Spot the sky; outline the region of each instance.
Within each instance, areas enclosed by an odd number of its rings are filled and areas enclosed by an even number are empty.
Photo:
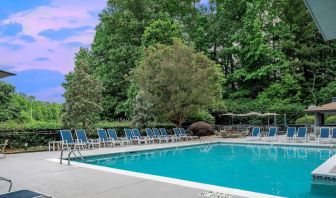
[[[74,66],[74,56],[80,47],[89,47],[93,40],[95,32],[95,27],[99,21],[98,14],[103,10],[106,5],[106,0],[0,0],[0,70],[12,71],[18,75],[3,80],[16,86],[17,92],[21,92],[26,94],[35,96],[38,100],[61,103],[64,102],[63,94],[64,90],[61,85],[64,80],[64,75],[73,70]]]
[[[95,32],[95,27],[99,21],[98,15],[106,7],[106,0],[0,0],[0,70],[5,70],[18,74],[15,76],[6,78],[4,81],[16,86],[16,91],[34,96],[38,100],[61,103],[64,102],[63,94],[64,90],[61,84],[64,82],[65,74],[73,70],[74,66],[74,56],[80,47],[89,47],[93,40]],[[207,4],[207,0],[201,0],[201,4]]]

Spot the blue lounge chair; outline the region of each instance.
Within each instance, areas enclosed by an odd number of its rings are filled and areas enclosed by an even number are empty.
[[[251,141],[257,140],[261,140],[261,136],[260,127],[254,127],[253,126],[252,131],[250,138]]]
[[[297,134],[296,139],[297,142],[302,141],[307,141],[307,128],[305,127],[299,127],[298,130]]]
[[[152,131],[154,135],[154,137],[156,137],[160,139],[160,143],[162,143],[164,141],[165,142],[169,142],[170,139],[168,139],[170,138],[161,134],[159,129],[157,128],[152,128]]]
[[[198,136],[193,136],[188,134],[184,128],[179,128],[180,132],[181,135],[187,137],[188,139],[193,140],[198,139]]]
[[[318,138],[318,142],[321,143],[325,141],[325,142],[330,143],[330,128],[328,127],[321,127],[320,129],[320,133]]]
[[[108,138],[107,133],[105,129],[97,129],[97,131],[99,139],[100,144],[102,144],[104,145],[105,148],[109,143],[111,148],[113,146],[115,142],[113,140],[109,139],[109,136]]]
[[[92,139],[88,139],[86,133],[84,129],[76,129],[75,131],[77,138],[77,142],[85,144],[88,148],[94,148],[95,144],[96,145],[100,148],[100,144],[98,140]]]
[[[133,137],[133,138],[137,140],[138,142],[138,144],[143,144],[141,143],[147,144],[148,142],[146,138],[141,136],[141,134],[139,130],[140,129],[134,128],[132,129]]]
[[[154,133],[151,128],[146,128],[145,130],[147,135],[148,141],[154,143],[156,141],[159,143],[161,143],[161,138],[159,136],[155,136]]]
[[[187,140],[188,138],[187,137],[183,137],[182,134],[181,134],[179,129],[177,128],[173,128],[174,136],[175,136],[177,141]]]
[[[125,138],[130,141],[130,142],[132,145],[134,140],[133,136],[132,129],[126,128],[124,128]]]
[[[107,129],[107,134],[108,132],[109,139],[115,141],[115,144],[124,145],[126,144],[127,145],[131,144],[130,143],[130,141],[126,138],[119,138],[115,129]]]
[[[72,134],[70,130],[60,130],[60,134],[62,142],[62,149],[65,148],[71,149],[72,148],[84,148],[84,147],[86,144],[81,143],[74,141]]]
[[[169,135],[168,134],[165,128],[160,128],[159,130],[161,134],[161,136],[167,140],[167,142],[170,140],[172,142],[178,141],[179,139],[179,137],[177,137],[174,135],[175,136]]]
[[[270,127],[267,134],[266,139],[266,141],[270,141],[274,140],[273,141],[277,140],[277,134],[278,128],[276,127]]]
[[[332,128],[331,135],[331,143],[335,143],[336,141],[336,128]]]
[[[286,137],[285,135],[284,140],[289,140],[294,141],[295,137],[296,128],[294,127],[289,127],[287,128]]]

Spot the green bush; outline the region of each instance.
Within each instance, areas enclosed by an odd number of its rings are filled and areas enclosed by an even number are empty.
[[[309,125],[315,124],[315,116],[306,116],[298,118],[295,122],[295,124],[302,125],[306,124]]]
[[[118,121],[110,122],[106,121],[102,121],[95,124],[96,129],[97,128],[106,128],[104,129],[109,128],[130,128],[131,126],[130,122],[127,121],[123,122],[116,122]]]
[[[207,111],[199,111],[199,112],[188,118],[187,122],[191,123],[201,121],[206,122],[212,124],[216,123],[215,122],[215,120],[214,116],[213,116]]]
[[[196,122],[192,124],[189,128],[190,131],[192,131],[193,135],[200,136],[205,136],[212,135],[214,134],[214,130],[213,126],[205,122],[199,121],[201,122]]]
[[[52,122],[36,121],[29,123],[20,123],[13,121],[9,121],[5,122],[0,122],[0,132],[2,131],[11,132],[30,131],[52,130],[60,129],[62,128],[62,124],[57,122]]]
[[[336,125],[336,115],[331,115],[333,116],[328,116],[326,119],[325,123],[329,125]]]

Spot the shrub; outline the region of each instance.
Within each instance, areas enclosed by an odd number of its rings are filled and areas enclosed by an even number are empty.
[[[306,116],[298,118],[295,122],[295,124],[301,125],[308,124],[306,125],[311,125],[315,124],[315,116]]]
[[[326,124],[331,125],[335,125],[336,123],[336,115],[331,115],[333,116],[328,116],[326,119]]]
[[[214,130],[213,126],[205,122],[199,121],[201,122],[196,122],[192,124],[189,128],[190,131],[192,131],[194,135],[199,136],[203,136],[212,135],[214,134]]]
[[[188,119],[187,121],[190,123],[195,122],[201,121],[206,122],[212,124],[216,123],[215,122],[215,119],[213,115],[212,115],[207,111],[200,111],[198,112],[189,118]]]
[[[0,122],[0,132],[2,131],[7,132],[11,132],[30,131],[35,131],[48,130],[52,130],[61,129],[62,127],[61,123],[57,122],[52,122],[36,121],[28,123],[20,123],[13,121],[8,121],[6,122]]]

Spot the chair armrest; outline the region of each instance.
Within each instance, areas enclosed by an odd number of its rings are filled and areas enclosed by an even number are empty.
[[[9,183],[9,187],[8,192],[10,192],[12,188],[12,181],[9,179],[2,177],[0,177],[0,181],[5,181]]]
[[[100,139],[99,141],[99,137],[98,139],[88,139],[89,142],[94,143],[99,143]]]

